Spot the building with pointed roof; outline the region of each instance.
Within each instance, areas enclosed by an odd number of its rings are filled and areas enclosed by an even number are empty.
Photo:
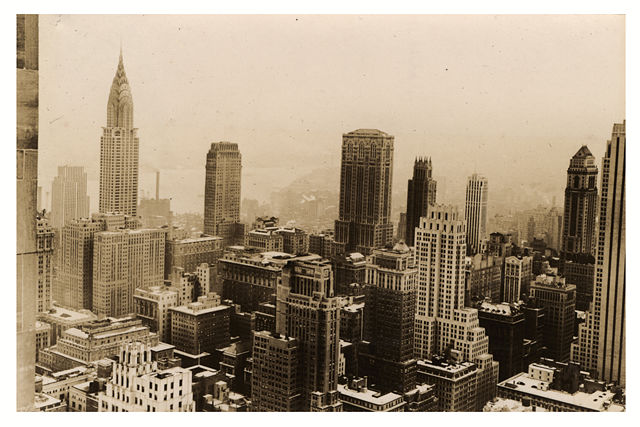
[[[415,228],[419,226],[420,217],[426,216],[428,206],[436,204],[436,191],[437,183],[432,177],[432,165],[431,158],[420,157],[415,159],[412,179],[409,179],[408,184],[405,241],[409,246],[413,246],[414,240]]]

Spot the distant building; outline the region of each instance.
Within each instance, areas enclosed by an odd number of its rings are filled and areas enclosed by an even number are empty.
[[[473,255],[480,252],[482,243],[486,238],[488,191],[488,181],[486,177],[474,173],[467,180],[465,208],[465,218],[466,222],[468,254]]]
[[[131,342],[123,345],[119,355],[119,361],[113,365],[113,371],[111,379],[107,382],[105,391],[99,395],[99,412],[195,412],[192,389],[192,372],[180,367],[174,367],[167,369],[158,369],[157,362],[151,361],[151,351],[147,343],[137,342]]]
[[[173,214],[170,209],[170,199],[161,199],[159,196],[160,171],[156,171],[156,190],[155,199],[147,198],[140,199],[139,212],[144,227],[149,228],[156,228],[171,224],[173,216]]]
[[[119,63],[112,83],[107,106],[107,122],[102,135],[100,145],[99,213],[115,212],[126,215],[137,216],[139,179],[139,140],[133,118],[133,102],[129,83],[124,69],[122,51],[120,53]]]
[[[299,256],[309,254],[309,236],[303,229],[292,227],[280,227],[277,232],[283,239],[283,252]]]
[[[52,185],[51,214],[51,218],[50,223],[53,228],[59,230],[71,220],[81,218],[85,218],[89,217],[89,212],[90,200],[87,194],[87,175],[83,167],[63,166],[58,166],[58,174],[54,179]]]
[[[513,244],[513,238],[512,234],[508,233],[503,233],[495,232],[490,234],[489,240],[487,244],[487,254],[504,259],[512,255],[511,251]]]
[[[278,233],[276,226],[268,229],[258,229],[249,231],[245,236],[244,245],[248,248],[253,248],[265,252],[283,252],[283,236]]]
[[[406,222],[404,238],[405,242],[408,246],[413,246],[415,230],[419,225],[420,217],[426,216],[427,212],[428,206],[436,204],[436,193],[437,183],[432,177],[432,164],[430,158],[416,158],[413,167],[413,176],[408,182]]]
[[[356,251],[368,256],[374,248],[382,248],[393,241],[393,225],[391,221],[391,211],[393,160],[393,147],[394,137],[375,129],[360,129],[343,135],[340,190],[339,218],[335,223],[335,241],[346,244],[346,251]]]
[[[169,278],[171,273],[175,267],[182,267],[186,273],[194,273],[201,264],[206,263],[214,270],[211,277],[215,277],[215,273],[218,259],[222,257],[224,249],[222,237],[206,236],[202,236],[195,238],[167,238],[165,249],[164,272],[164,277]]]
[[[544,274],[536,277],[535,283],[531,284],[531,297],[535,298],[537,302],[545,308],[545,317],[543,333],[543,340],[547,349],[546,356],[557,361],[564,362],[569,360],[573,335],[575,316],[575,285],[565,283],[564,279],[557,276]]]
[[[244,227],[240,222],[241,168],[241,155],[238,149],[238,144],[229,142],[212,143],[206,159],[206,172],[204,196],[204,234],[222,237],[224,246],[240,243],[244,232]]]

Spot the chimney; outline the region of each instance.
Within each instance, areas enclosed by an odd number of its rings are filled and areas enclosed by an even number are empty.
[[[156,200],[159,200],[159,189],[160,175],[159,171],[156,171]]]

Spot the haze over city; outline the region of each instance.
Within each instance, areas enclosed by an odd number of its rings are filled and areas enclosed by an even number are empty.
[[[407,183],[415,156],[431,156],[438,187],[438,202],[463,204],[465,178],[475,171],[486,175],[490,183],[490,212],[508,202],[515,209],[551,203],[554,195],[560,205],[568,160],[581,145],[588,145],[599,160],[610,125],[625,116],[624,16],[353,16],[143,16],[41,15],[40,22],[40,138],[39,185],[47,192],[60,164],[84,166],[88,173],[91,211],[97,210],[100,137],[110,85],[121,45],[135,105],[135,126],[140,129],[140,190],[152,196],[155,190],[155,171],[161,171],[161,197],[170,197],[174,212],[202,212],[205,155],[212,141],[238,142],[243,157],[242,197],[268,201],[272,192],[319,168],[325,180],[319,184],[338,193],[341,135],[359,128],[376,128],[395,136],[393,187],[394,210],[404,209]],[[507,188],[527,196],[517,200],[501,200]]]

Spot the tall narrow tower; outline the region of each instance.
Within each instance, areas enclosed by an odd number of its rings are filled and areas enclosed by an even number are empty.
[[[587,146],[582,146],[570,161],[570,165],[567,171],[567,185],[565,190],[564,211],[564,216],[562,236],[561,253],[564,259],[571,258],[576,255],[583,254],[593,255],[595,247],[595,230],[598,195],[596,183],[598,172],[594,157]]]
[[[607,382],[614,381],[624,386],[626,381],[625,359],[626,355],[625,345],[626,331],[625,313],[626,263],[625,181],[626,121],[620,124],[614,124],[611,139],[607,142],[605,155],[602,162],[600,213],[596,255],[594,290],[591,306],[584,323],[579,326],[578,342],[572,345],[571,359],[580,363],[583,369],[596,373],[599,378]]]
[[[393,241],[393,225],[390,220],[391,208],[391,194],[393,163],[393,149],[394,137],[376,129],[360,129],[343,135],[339,211],[339,218],[335,223],[335,238],[337,242],[346,244],[346,251],[356,251],[368,255],[376,248],[382,248]]]
[[[414,238],[415,228],[418,227],[420,218],[426,215],[428,206],[436,204],[436,189],[437,183],[432,177],[432,166],[431,159],[420,158],[414,161],[413,176],[408,182],[407,206],[406,221],[406,234],[405,241],[408,246],[413,246],[414,242]]]
[[[87,175],[83,167],[69,166],[58,166],[58,175],[53,179],[52,190],[51,226],[59,230],[73,219],[89,217],[89,197],[87,194]]]
[[[137,129],[133,127],[133,103],[128,80],[124,68],[122,52],[120,52],[118,67],[112,83],[107,106],[107,123],[101,138],[100,163],[99,212],[103,213],[114,212],[133,216],[137,216],[139,149],[139,140],[137,136]]]
[[[486,238],[487,211],[488,193],[488,179],[475,173],[468,178],[466,193],[465,214],[467,230],[467,254],[472,255],[480,252],[482,240]]]
[[[225,245],[234,244],[242,240],[244,229],[240,221],[241,179],[241,161],[242,157],[237,143],[225,142],[212,143],[207,156],[204,201],[204,233],[209,235],[222,237]]]

